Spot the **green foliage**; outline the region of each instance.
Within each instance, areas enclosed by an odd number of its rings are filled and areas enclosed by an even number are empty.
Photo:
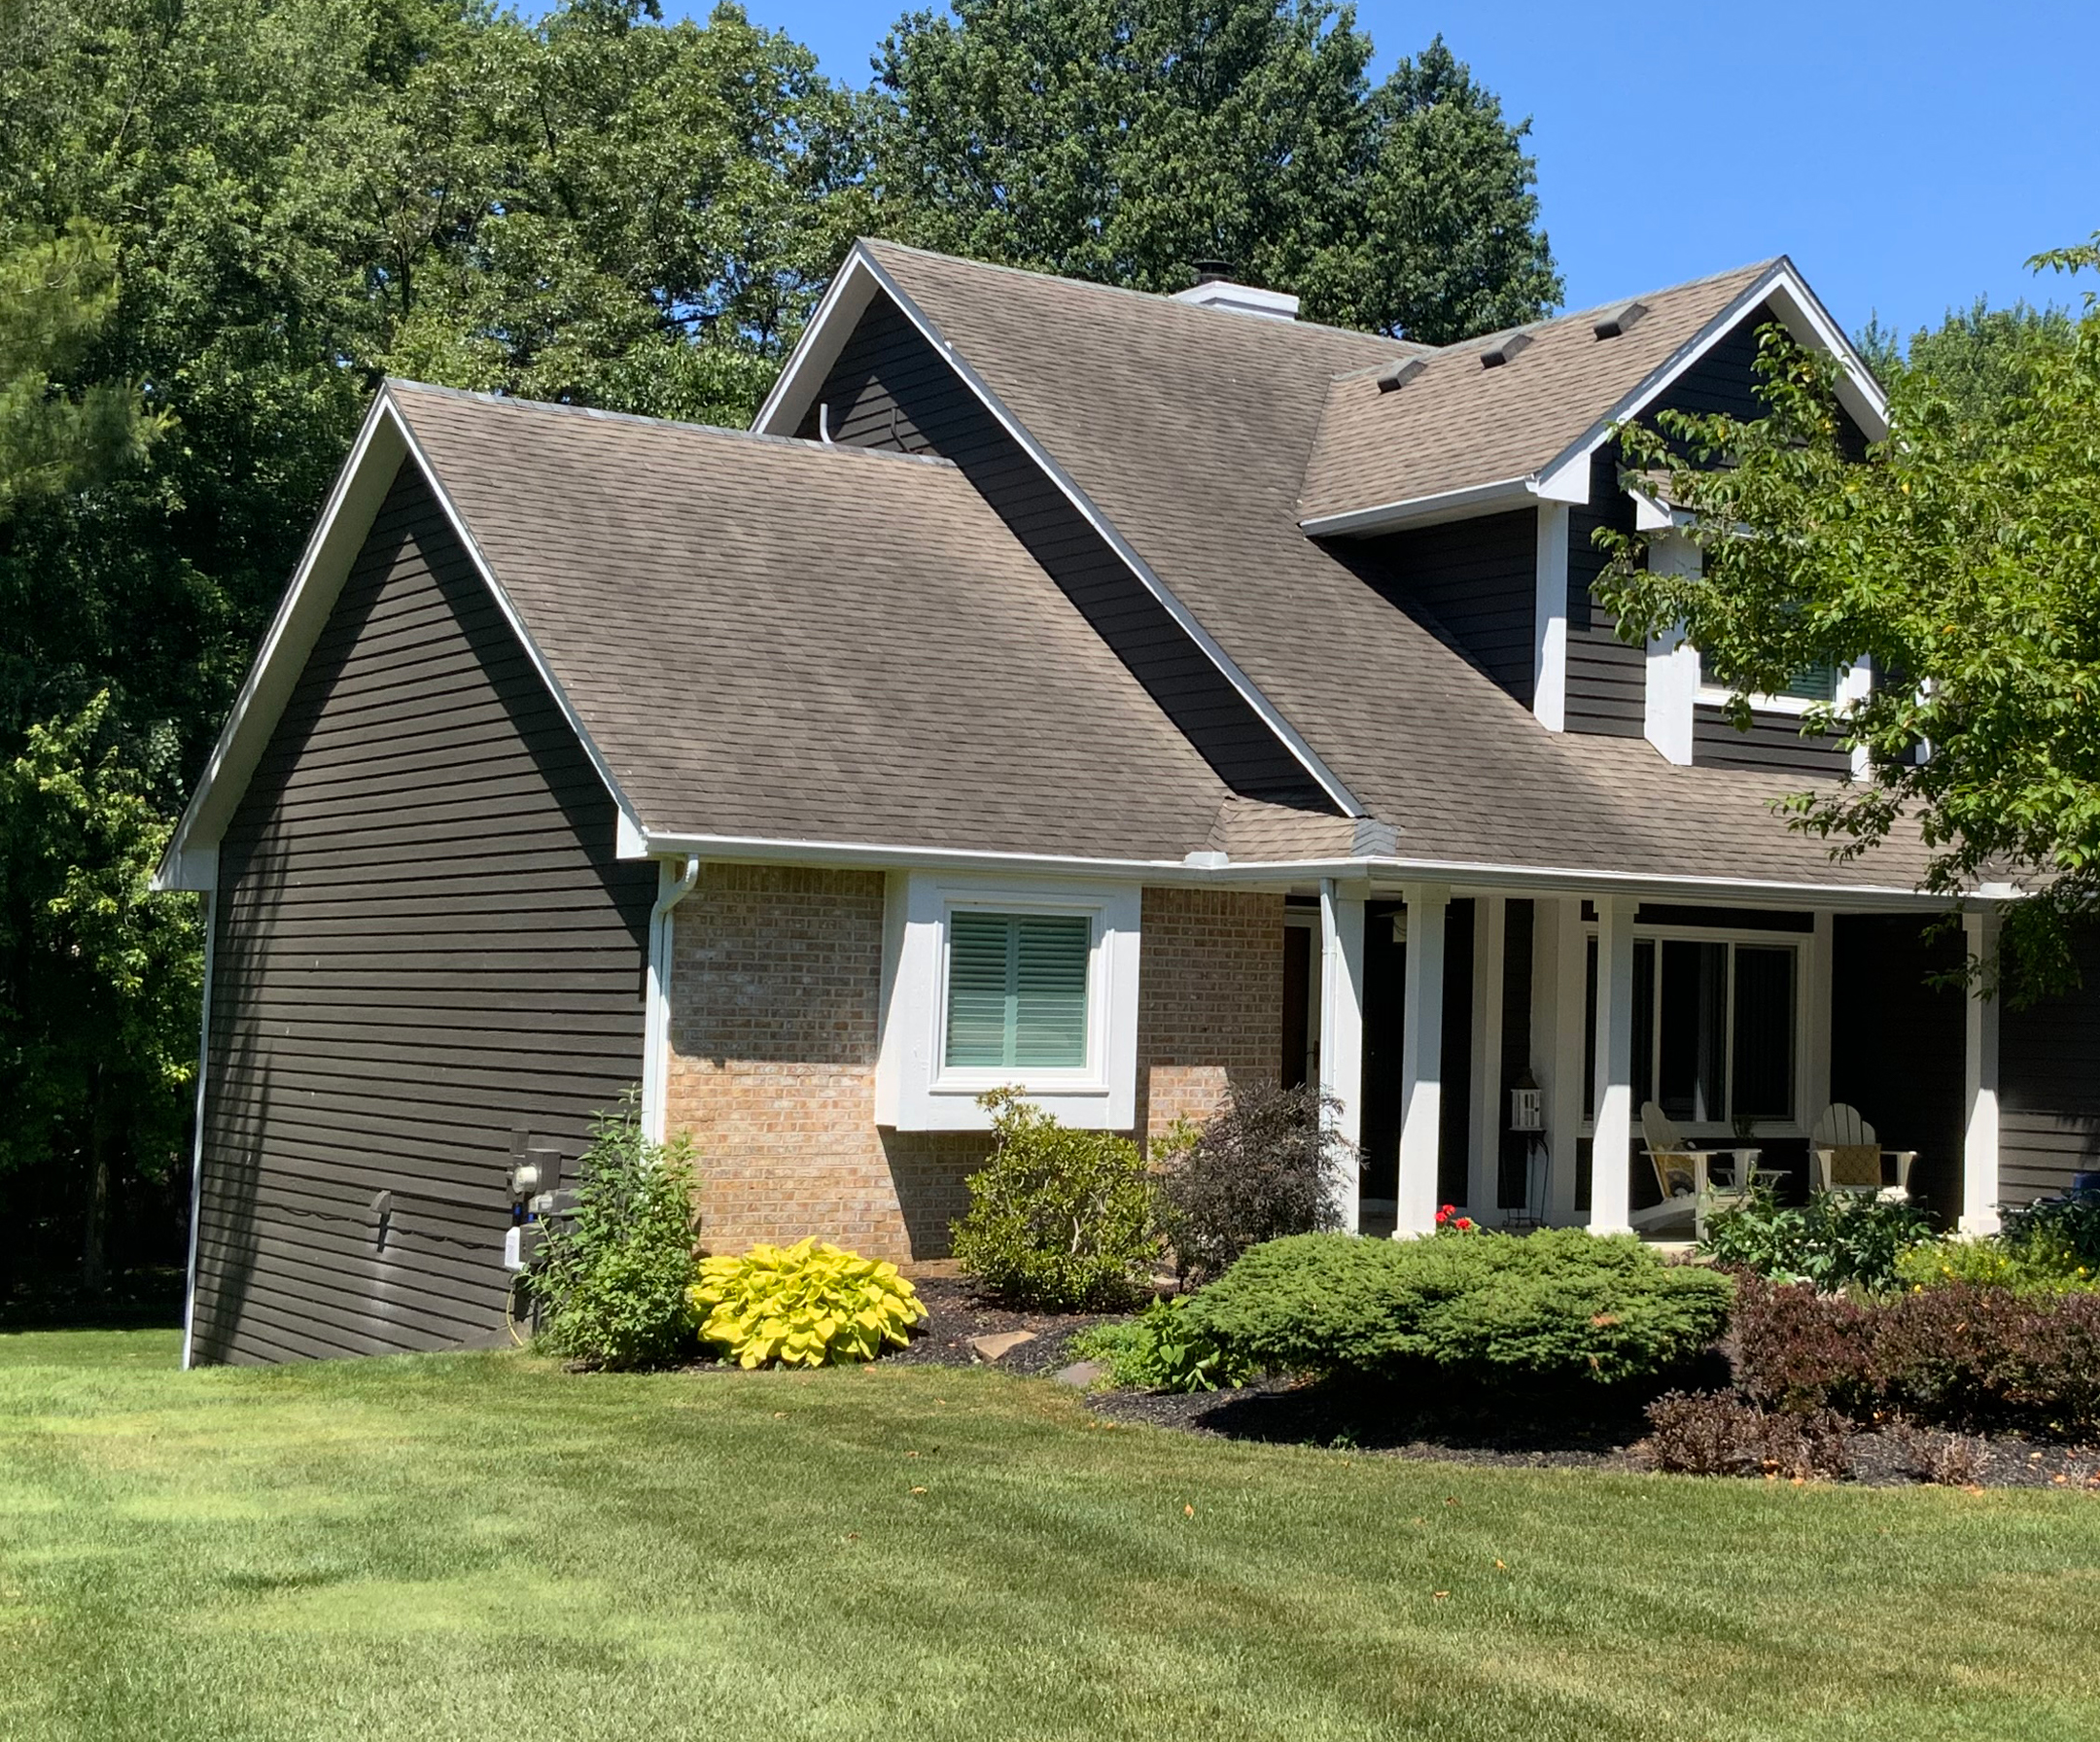
[[[1668,1264],[1632,1237],[1597,1237],[1580,1230],[1551,1230],[1521,1237],[1489,1232],[1459,1237],[1392,1241],[1331,1234],[1292,1237],[1254,1249],[1191,1302],[1192,1322],[1219,1337],[1238,1357],[1267,1370],[1314,1374],[1384,1374],[1419,1363],[1480,1378],[1584,1377],[1609,1382],[1662,1371],[1706,1347],[1721,1335],[1731,1297],[1730,1278],[1704,1267]]]
[[[2076,984],[2071,933],[2100,894],[2100,312],[2090,299],[2068,334],[2011,345],[2006,398],[1948,386],[1927,361],[1891,383],[1891,437],[1855,460],[1842,437],[1831,362],[1800,350],[1776,328],[1765,332],[1759,365],[1769,414],[1757,422],[1671,413],[1621,433],[1628,467],[1668,473],[1667,495],[1696,518],[1689,534],[1703,555],[1702,576],[1647,570],[1644,536],[1598,535],[1613,556],[1599,592],[1627,638],[1638,641],[1680,622],[1744,717],[1747,693],[1781,689],[1797,671],[1870,656],[1876,672],[1899,675],[1840,717],[1828,706],[1809,713],[1808,726],[1867,751],[1873,779],[1789,800],[1797,825],[1834,840],[1845,855],[1871,851],[1908,816],[1932,852],[1923,887],[1950,897],[1983,880],[2024,876],[2034,892],[2006,909],[2002,960],[1967,964],[1988,983],[2005,967],[2015,1003]],[[2038,263],[2073,271],[2100,264],[2100,243],[2042,256]]]
[[[2004,1238],[2028,1256],[2045,1260],[2054,1257],[2100,1272],[2100,1193],[2088,1192],[2037,1200],[2004,1214]]]
[[[45,765],[98,709],[81,771],[163,820],[177,815],[382,371],[659,414],[742,422],[758,401],[857,220],[854,145],[844,99],[816,75],[808,52],[725,7],[703,24],[654,25],[618,1],[561,6],[534,18],[448,0],[11,0],[0,8],[0,762]],[[187,1108],[170,1058],[76,996],[85,966],[48,906],[68,877],[123,885],[144,861],[20,772],[0,798],[0,1095],[24,1113],[0,1139],[0,1167],[34,1165],[38,1199],[93,1205],[101,1170],[156,1175]],[[102,950],[146,964],[149,1003],[180,1011],[192,1054],[198,930],[128,897],[104,911]]]
[[[689,1140],[682,1134],[667,1145],[646,1138],[630,1098],[620,1113],[601,1115],[593,1129],[593,1142],[581,1159],[575,1213],[549,1223],[536,1267],[526,1273],[526,1285],[549,1312],[545,1343],[556,1354],[609,1370],[658,1365],[677,1356],[691,1341],[694,1318],[688,1292],[693,1279],[696,1220],[691,1206],[692,1167]]]
[[[1907,372],[1928,378],[1933,388],[1947,399],[1959,418],[1978,424],[1992,424],[2009,414],[2029,386],[2032,361],[2044,351],[2068,347],[2075,328],[2069,313],[2060,307],[2036,308],[2024,302],[1995,309],[1980,297],[1967,310],[1949,311],[1939,329],[1919,329],[1901,351],[1892,335],[1872,325],[1860,335],[1859,349],[1883,383],[1894,383]]]
[[[81,380],[77,375],[117,310],[116,253],[105,232],[76,218],[57,234],[0,230],[0,521],[22,500],[73,491],[142,457],[166,421],[144,414],[137,389],[127,381]]]
[[[928,1316],[911,1283],[890,1263],[870,1260],[810,1237],[787,1248],[761,1243],[741,1255],[705,1258],[688,1295],[702,1341],[718,1345],[747,1370],[768,1365],[814,1367],[873,1360],[885,1345],[905,1346],[910,1329]]]
[[[1844,1192],[1812,1192],[1804,1207],[1780,1206],[1769,1189],[1759,1188],[1741,1204],[1714,1211],[1709,1217],[1699,1254],[1720,1266],[1749,1270],[1775,1281],[1811,1283],[1825,1291],[1849,1286],[1882,1291],[1897,1284],[1901,1255],[1932,1239],[1930,1219],[1916,1203]]]
[[[1194,260],[1223,260],[1248,280],[1301,293],[1308,318],[1440,342],[1538,317],[1562,295],[1532,194],[1533,163],[1521,147],[1528,122],[1512,125],[1439,38],[1374,89],[1366,75],[1373,45],[1330,0],[1213,0],[1195,8],[1145,0],[957,0],[950,15],[910,13],[882,44],[867,119],[885,226],[905,239],[991,260],[1155,292],[1186,287]]]
[[[1129,1139],[1107,1132],[1068,1129],[1011,1090],[1001,1090],[981,1098],[994,1113],[995,1148],[985,1167],[969,1178],[970,1209],[954,1226],[954,1254],[960,1268],[998,1296],[1018,1306],[1058,1310],[1120,1306],[1132,1299],[1157,1254],[1158,1240],[1150,1231],[1150,1194],[1139,1150]]]
[[[1361,1165],[1357,1152],[1339,1137],[1332,1114],[1339,1105],[1313,1086],[1288,1090],[1259,1085],[1233,1092],[1226,1105],[1201,1126],[1180,1121],[1156,1151],[1155,1217],[1182,1274],[1206,1277],[1221,1272],[1249,1247],[1286,1235],[1333,1230],[1341,1225],[1337,1182]]]
[[[2002,1237],[1975,1238],[1954,1236],[1913,1246],[1899,1255],[1894,1269],[1897,1282],[1912,1289],[1957,1284],[2038,1292],[2100,1287],[2100,1276],[2069,1250],[2048,1242],[2019,1246]]]
[[[1258,1371],[1213,1334],[1197,1323],[1189,1309],[1190,1298],[1154,1299],[1137,1318],[1093,1327],[1072,1337],[1069,1349],[1078,1359],[1105,1362],[1111,1381],[1117,1388],[1171,1392],[1206,1392],[1242,1384]]]

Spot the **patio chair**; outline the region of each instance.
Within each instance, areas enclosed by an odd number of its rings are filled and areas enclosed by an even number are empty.
[[[1633,1212],[1629,1219],[1636,1232],[1656,1234],[1674,1227],[1689,1226],[1695,1238],[1703,1238],[1708,1210],[1738,1204],[1748,1194],[1732,1187],[1716,1189],[1709,1178],[1709,1154],[1694,1147],[1655,1101],[1644,1102],[1641,1111],[1641,1127],[1646,1150],[1662,1195],[1661,1203]]]
[[[1811,1155],[1814,1183],[1818,1190],[1878,1195],[1886,1193],[1908,1197],[1908,1180],[1917,1152],[1885,1150],[1879,1146],[1874,1129],[1848,1103],[1832,1103],[1812,1127]],[[1893,1159],[1894,1187],[1887,1184],[1885,1163]]]

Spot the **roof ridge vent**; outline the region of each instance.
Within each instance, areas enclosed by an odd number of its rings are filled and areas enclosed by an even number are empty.
[[[1483,368],[1502,367],[1531,343],[1530,335],[1522,331],[1514,331],[1505,335],[1495,344],[1484,350],[1480,356]]]
[[[1650,312],[1647,303],[1633,299],[1599,317],[1593,324],[1594,336],[1598,341],[1620,336]]]
[[[1424,371],[1427,364],[1419,357],[1409,357],[1397,361],[1383,367],[1376,377],[1378,391],[1382,395],[1404,387]]]

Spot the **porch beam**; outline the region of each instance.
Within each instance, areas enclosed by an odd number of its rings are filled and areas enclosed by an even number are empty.
[[[1451,888],[1445,885],[1414,885],[1405,889],[1408,933],[1405,963],[1401,1097],[1402,1115],[1398,1152],[1395,1238],[1433,1233],[1437,1208],[1442,1095],[1442,1038],[1447,916]]]
[[[1597,1049],[1590,1228],[1596,1235],[1630,1232],[1631,1065],[1631,1040],[1633,1002],[1633,922],[1636,900],[1622,895],[1596,898],[1598,921]]]
[[[1341,884],[1332,878],[1321,881],[1321,960],[1319,1036],[1319,1089],[1334,1101],[1333,1130],[1353,1154],[1361,1140],[1365,886]],[[1335,1184],[1346,1230],[1355,1233],[1361,1226],[1362,1174],[1353,1163],[1341,1170]]]
[[[1990,1236],[2000,1231],[2000,1001],[1994,996],[1984,996],[1985,983],[1980,977],[1968,993],[1965,1057],[1966,1108],[1960,1231],[1973,1236]],[[1966,952],[1979,967],[1995,962],[1999,940],[1999,914],[1992,908],[1969,911],[1964,917]]]
[[[1500,1159],[1502,1118],[1504,979],[1507,937],[1507,896],[1484,895],[1476,898],[1472,977],[1472,1044],[1473,1093],[1469,1136],[1467,1208],[1476,1221],[1499,1215]]]

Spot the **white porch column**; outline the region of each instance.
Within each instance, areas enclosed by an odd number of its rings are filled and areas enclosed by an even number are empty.
[[[1587,992],[1587,945],[1579,898],[1540,896],[1535,903],[1532,1053],[1533,1068],[1542,1074],[1549,1165],[1545,1212],[1555,1227],[1574,1223],[1578,1147],[1582,1115]]]
[[[1503,981],[1506,948],[1507,897],[1486,894],[1476,899],[1472,973],[1472,1038],[1473,1100],[1470,1127],[1467,1209],[1475,1220],[1495,1218],[1499,1212],[1500,1142],[1503,1116],[1502,1077]]]
[[[1968,993],[1966,1046],[1966,1110],[1960,1231],[1978,1236],[1999,1233],[1999,1145],[2000,1001],[1980,995],[1980,984]],[[1969,911],[1963,918],[1967,952],[1980,963],[1992,964],[1998,949],[1999,914],[1992,908]]]
[[[1596,1015],[1597,1046],[1590,1228],[1594,1234],[1617,1234],[1630,1231],[1631,1040],[1633,998],[1633,898],[1598,897],[1598,978]]]
[[[1340,885],[1331,878],[1321,883],[1321,935],[1319,1088],[1339,1103],[1335,1131],[1353,1149],[1361,1140],[1365,887]],[[1361,1172],[1353,1165],[1338,1183],[1345,1228],[1355,1233],[1361,1222]]]
[[[1442,1087],[1441,1051],[1448,886],[1420,885],[1405,890],[1408,928],[1405,968],[1402,1064],[1402,1119],[1398,1152],[1395,1238],[1433,1232],[1437,1210]]]

